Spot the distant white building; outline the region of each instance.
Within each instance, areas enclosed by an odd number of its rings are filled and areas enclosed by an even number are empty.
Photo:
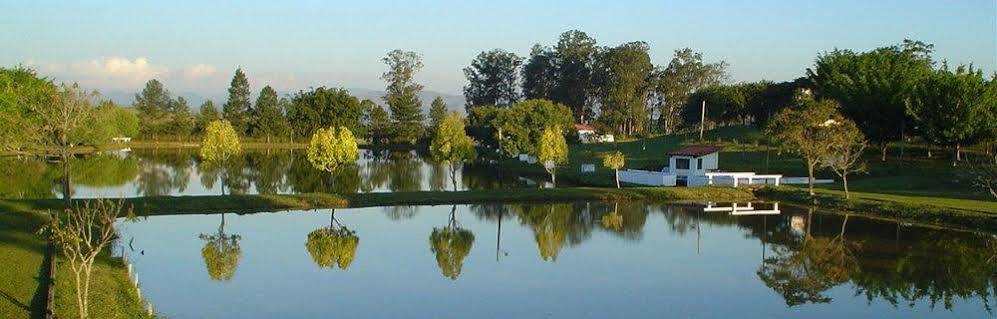
[[[578,133],[579,141],[583,143],[601,143],[614,142],[615,140],[614,135],[610,134],[598,134],[596,130],[593,126],[586,124],[575,124],[574,127]]]
[[[753,172],[719,172],[719,153],[723,148],[715,146],[692,145],[669,152],[669,166],[664,168],[660,171],[648,171],[628,169],[620,172],[620,181],[628,183],[653,186],[674,186],[678,185],[693,186],[700,186],[716,184],[723,184],[736,186],[741,185],[766,184],[770,182],[779,185],[783,175],[775,174],[760,175]]]
[[[719,153],[722,149],[721,147],[713,146],[693,145],[669,152],[669,165],[666,172],[676,175],[676,179],[679,183],[696,184],[701,184],[696,181],[690,181],[690,179],[699,176],[706,176],[707,173],[718,169]]]

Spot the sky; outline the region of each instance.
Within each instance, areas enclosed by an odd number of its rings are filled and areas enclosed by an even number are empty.
[[[666,65],[676,49],[687,47],[703,53],[707,61],[727,60],[732,81],[789,80],[803,75],[818,53],[838,48],[862,51],[894,44],[908,38],[935,44],[937,58],[953,64],[972,63],[988,73],[997,72],[997,0],[924,1],[920,0],[670,1],[602,1],[586,0],[562,1],[238,1],[32,1],[0,0],[0,68],[24,64],[57,81],[76,82],[91,89],[138,91],[148,79],[159,78],[171,91],[213,95],[223,94],[237,66],[247,71],[254,91],[267,84],[285,93],[317,86],[376,89],[385,87],[380,77],[386,67],[380,60],[389,50],[400,49],[420,52],[425,66],[416,79],[429,90],[459,95],[466,81],[462,71],[479,52],[499,48],[527,57],[532,44],[553,45],[561,32],[574,29],[583,30],[605,47],[632,41],[647,41],[653,64]]]

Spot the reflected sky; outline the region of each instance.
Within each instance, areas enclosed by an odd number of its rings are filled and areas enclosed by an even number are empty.
[[[727,213],[703,212],[699,205],[647,205],[640,203],[569,203],[565,204],[384,207],[350,209],[326,210],[225,216],[223,231],[221,215],[155,216],[121,223],[122,246],[135,264],[144,294],[161,314],[171,318],[310,318],[331,316],[377,318],[478,317],[571,318],[749,317],[866,318],[989,318],[987,305],[993,305],[994,263],[990,236],[934,230],[850,216],[846,225],[843,218],[783,205],[781,215],[733,216]],[[238,257],[205,256],[204,249],[218,242],[206,242],[203,233],[238,237]],[[851,263],[842,265],[827,261],[841,259],[836,243],[849,243]],[[317,230],[349,230],[345,235],[322,241],[312,238]],[[803,291],[820,297],[800,302],[787,296]],[[347,267],[329,267],[342,256],[349,257]],[[219,269],[232,272],[218,279]]]

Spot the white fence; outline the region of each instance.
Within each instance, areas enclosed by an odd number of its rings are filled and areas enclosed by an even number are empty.
[[[651,171],[627,169],[619,171],[619,178],[621,182],[643,185],[654,186],[676,186],[676,175],[672,174],[655,171]]]

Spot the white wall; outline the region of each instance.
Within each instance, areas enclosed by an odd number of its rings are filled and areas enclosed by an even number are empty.
[[[718,169],[718,153],[711,153],[701,157],[681,156],[671,156],[669,160],[669,168],[670,172],[680,176],[699,176],[703,175],[709,171]],[[677,159],[688,159],[690,163],[688,170],[677,169],[676,162]],[[697,165],[699,159],[703,159],[703,164],[702,169]]]

